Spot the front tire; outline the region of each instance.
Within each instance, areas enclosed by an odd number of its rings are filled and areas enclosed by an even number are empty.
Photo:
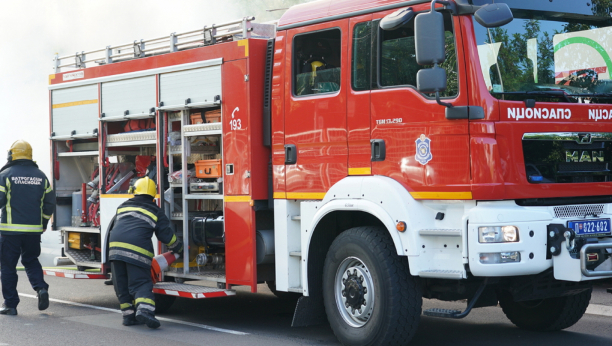
[[[505,291],[499,292],[498,296],[500,305],[504,313],[509,320],[519,328],[535,331],[556,331],[571,327],[581,319],[588,307],[591,296],[592,289],[574,295],[521,302],[515,302],[509,292]]]
[[[357,346],[392,345],[406,345],[414,336],[420,320],[422,301],[422,292],[416,278],[410,275],[407,259],[396,254],[395,247],[386,230],[376,227],[368,226],[349,229],[336,238],[328,251],[323,270],[323,298],[329,323],[337,338],[345,345]]]

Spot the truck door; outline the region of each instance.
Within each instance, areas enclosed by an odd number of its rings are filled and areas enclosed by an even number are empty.
[[[362,16],[351,18],[349,22],[349,33],[351,40],[349,45],[350,73],[345,75],[345,84],[349,86],[347,96],[347,117],[348,151],[349,155],[348,162],[348,175],[371,175],[370,117],[371,90],[371,53],[376,51],[373,39],[377,32],[374,28],[375,24],[372,20],[372,14]]]
[[[347,145],[346,94],[347,54],[348,20],[339,20],[316,25],[288,30],[286,47],[285,110],[286,191],[288,199],[322,199],[326,191],[335,183],[347,175],[348,150]]]
[[[416,75],[419,70],[429,66],[421,66],[415,62],[414,18],[405,25],[394,30],[384,31],[376,25],[378,53],[372,55],[372,65],[373,87],[371,93],[371,113],[372,141],[378,142],[384,155],[372,163],[372,174],[390,176],[405,185],[415,199],[470,199],[469,123],[467,119],[451,120],[445,118],[445,107],[438,104],[433,96],[421,93],[416,90]],[[446,61],[440,66],[447,70],[447,89],[442,95],[442,101],[458,105],[467,105],[467,84],[465,78],[463,52],[460,35],[460,19],[444,11],[446,42]],[[372,15],[375,20],[383,17],[393,11],[386,11]],[[414,6],[414,11],[426,11],[429,4]]]

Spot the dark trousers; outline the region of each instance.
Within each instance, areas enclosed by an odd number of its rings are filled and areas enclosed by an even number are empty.
[[[133,304],[138,309],[145,309],[154,313],[155,308],[154,295],[152,291],[153,287],[150,267],[146,268],[138,266],[123,261],[113,260],[111,264],[112,277],[114,288],[124,315],[130,314],[134,312]]]
[[[32,288],[36,291],[43,288],[48,289],[48,285],[44,280],[43,270],[38,260],[41,250],[40,241],[41,243],[41,234],[30,234],[26,235],[6,235],[0,236],[0,262],[1,272],[0,279],[2,286],[2,291],[5,307],[16,308],[20,301],[16,287],[17,287],[18,277],[16,267],[21,255],[21,261],[25,268],[26,273]]]

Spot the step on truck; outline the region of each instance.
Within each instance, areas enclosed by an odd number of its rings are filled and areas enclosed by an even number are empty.
[[[107,244],[109,225],[119,204],[129,198],[129,182],[146,175],[158,181],[158,201],[187,247],[184,257],[169,267],[154,287],[159,311],[169,308],[176,296],[194,299],[232,295],[236,286],[247,286],[254,293],[263,282],[278,296],[299,298],[292,325],[305,326],[327,321],[344,345],[404,344],[414,337],[421,315],[460,319],[476,308],[498,305],[517,327],[541,331],[565,329],[580,320],[589,303],[593,281],[612,277],[612,82],[611,5],[606,1],[440,0],[331,1],[323,0],[290,7],[276,24],[257,24],[252,17],[189,31],[55,58],[55,73],[49,77],[50,132],[53,185],[58,198],[52,229],[61,232],[65,259],[77,265],[77,271],[46,270],[46,274],[75,278],[108,278]],[[422,298],[450,301],[467,300],[465,310],[437,309],[422,310]],[[155,240],[156,254],[167,251]]]

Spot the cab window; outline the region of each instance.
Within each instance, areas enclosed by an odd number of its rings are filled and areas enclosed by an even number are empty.
[[[341,31],[337,29],[328,30],[305,34],[295,36],[293,44],[293,79],[294,95],[298,96],[316,94],[336,92],[340,89],[341,77],[340,69],[341,55]]]
[[[416,62],[415,42],[414,33],[414,19],[407,24],[395,30],[389,31],[379,30],[380,43],[379,50],[379,87],[406,86],[416,87],[416,77],[418,70],[426,68],[431,68],[433,66],[419,65]],[[447,88],[445,92],[441,93],[441,96],[451,97],[458,95],[458,84],[457,65],[455,41],[451,16],[447,11],[444,14],[445,24],[446,46],[446,61],[439,66],[447,70]]]

